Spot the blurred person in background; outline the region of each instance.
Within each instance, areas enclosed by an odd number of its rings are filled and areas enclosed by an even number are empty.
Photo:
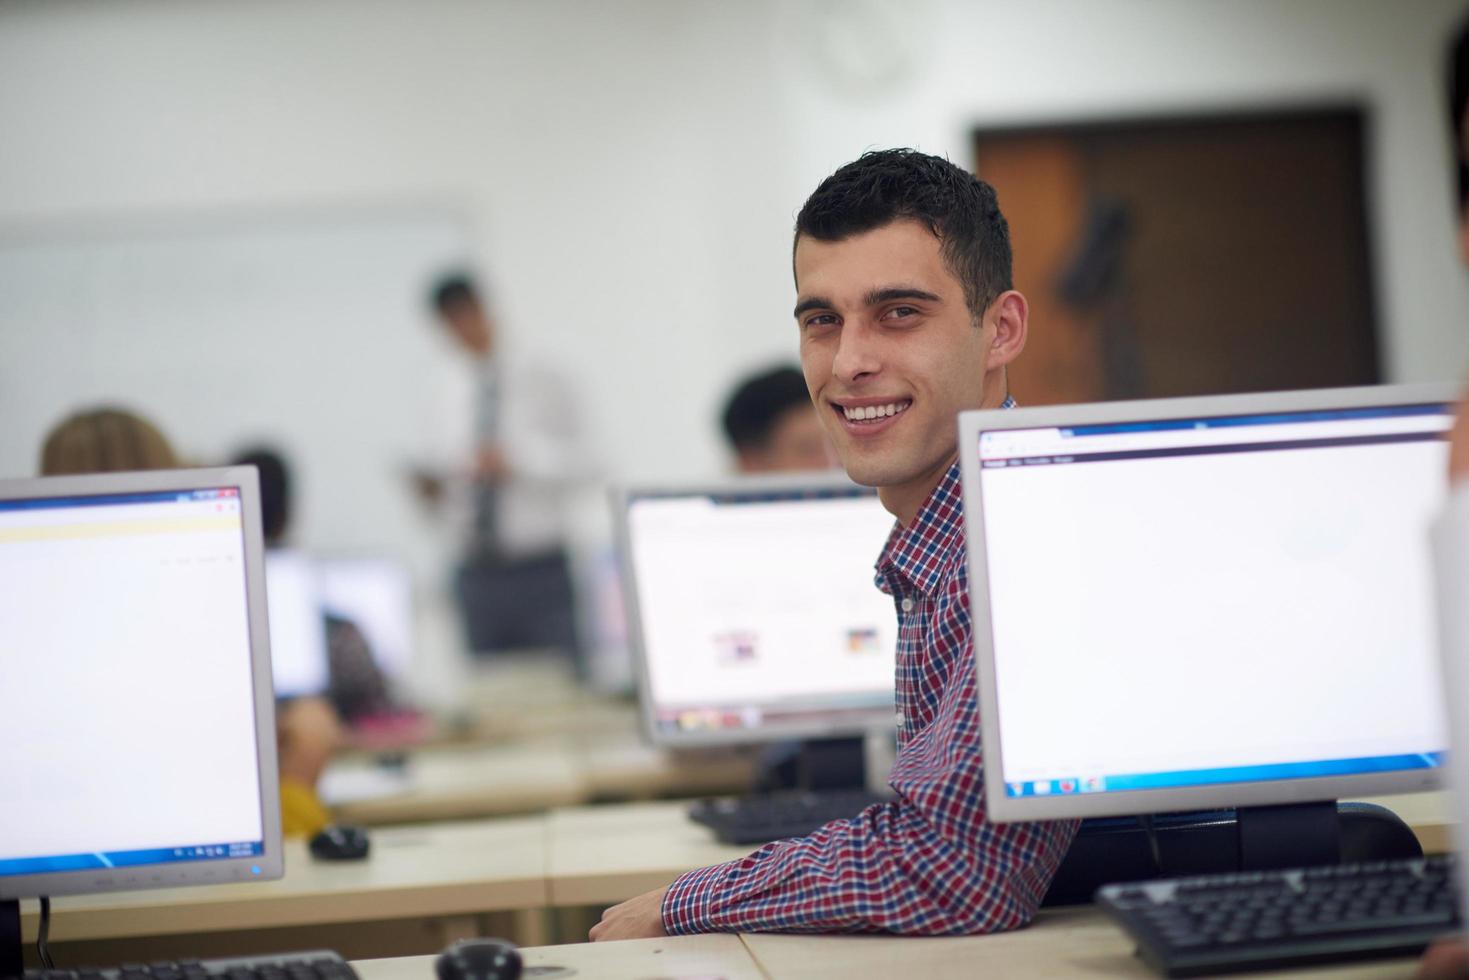
[[[350,724],[366,719],[391,714],[394,708],[386,679],[362,630],[350,619],[323,609],[327,641],[329,682],[326,698],[341,719]],[[287,540],[292,511],[292,480],[289,467],[281,453],[271,447],[257,446],[237,453],[232,465],[253,465],[259,473],[263,537],[267,549],[282,548]]]
[[[40,458],[40,474],[46,476],[167,469],[179,468],[183,464],[159,429],[143,418],[126,410],[113,407],[100,407],[73,414],[53,428],[44,441]]]
[[[793,366],[780,366],[745,378],[733,389],[722,414],[722,423],[729,445],[736,455],[738,470],[743,473],[809,471],[833,468],[835,458],[810,396],[802,371]]]
[[[568,386],[556,374],[527,365],[508,365],[496,322],[472,278],[456,273],[443,278],[433,286],[429,298],[435,316],[468,372],[444,430],[461,429],[434,468],[419,468],[414,479],[421,497],[442,510],[459,510],[463,515],[463,553],[455,584],[471,647],[477,652],[553,649],[576,658],[579,648],[567,551],[567,507],[571,494],[592,472],[578,412]],[[426,433],[430,441],[441,434]]]
[[[101,407],[75,413],[56,425],[44,440],[40,456],[40,475],[49,476],[180,468],[182,461],[159,428],[135,413],[115,407]],[[277,732],[283,832],[292,836],[310,836],[329,824],[329,818],[315,791],[322,771],[341,741],[341,729],[335,711],[321,699],[304,698],[277,704]]]

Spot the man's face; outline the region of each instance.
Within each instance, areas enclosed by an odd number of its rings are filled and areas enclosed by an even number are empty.
[[[803,371],[820,418],[849,477],[863,485],[921,490],[920,502],[957,455],[956,414],[962,410],[984,407],[991,347],[996,338],[995,303],[977,326],[965,302],[963,287],[943,261],[938,237],[916,221],[901,220],[834,243],[800,237],[794,254],[798,295],[796,313]]]
[[[470,353],[479,356],[486,356],[492,352],[494,337],[493,324],[479,302],[474,299],[461,299],[450,303],[441,310],[441,318],[461,347]]]
[[[781,413],[777,418],[764,445],[757,449],[746,449],[739,454],[740,469],[744,472],[786,472],[819,470],[831,468],[835,462],[822,421],[809,404],[798,404]]]

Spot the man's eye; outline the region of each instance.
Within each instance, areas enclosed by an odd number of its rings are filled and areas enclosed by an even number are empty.
[[[909,306],[899,306],[891,309],[885,314],[884,319],[900,319],[918,315],[920,311],[913,307]]]
[[[832,314],[817,314],[807,318],[804,322],[804,326],[809,328],[835,325],[838,322],[836,316]]]

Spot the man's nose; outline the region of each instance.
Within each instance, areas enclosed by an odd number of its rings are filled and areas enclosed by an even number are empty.
[[[848,383],[860,380],[877,373],[881,366],[878,341],[875,330],[865,322],[849,320],[843,327],[838,342],[838,348],[833,364],[833,372],[838,379]]]

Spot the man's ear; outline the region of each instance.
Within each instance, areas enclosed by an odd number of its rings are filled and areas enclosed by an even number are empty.
[[[1003,367],[1009,364],[1023,351],[1028,335],[1028,302],[1022,294],[1013,289],[1001,294],[991,305],[990,312],[995,329],[995,333],[989,353],[987,368],[992,369]]]

